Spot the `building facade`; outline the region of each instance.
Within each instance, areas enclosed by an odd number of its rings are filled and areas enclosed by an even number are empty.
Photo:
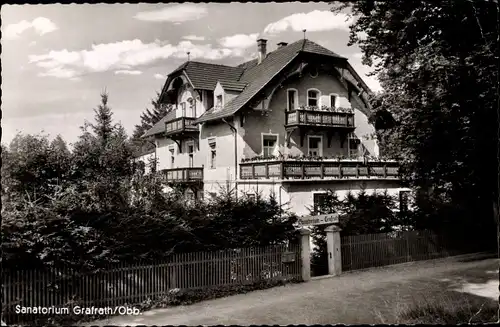
[[[405,190],[398,178],[398,162],[381,159],[370,118],[371,112],[367,97],[370,93],[369,89],[345,58],[307,39],[300,40],[290,44],[280,43],[274,51],[267,52],[267,40],[261,39],[257,42],[258,58],[235,67],[188,61],[169,74],[161,93],[161,102],[172,105],[174,109],[142,136],[155,139],[158,168],[168,186],[182,185],[187,195],[194,198],[213,195],[227,187],[238,190],[238,194],[265,195],[275,194],[280,202],[299,215],[306,215],[328,190],[335,190],[341,197],[349,192],[365,189],[369,192],[386,190],[394,196]]]

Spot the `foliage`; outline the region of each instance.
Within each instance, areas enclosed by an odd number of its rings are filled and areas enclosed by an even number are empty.
[[[344,199],[339,199],[338,195],[333,191],[329,190],[317,207],[315,212],[314,208],[310,208],[311,214],[317,213],[326,214],[336,213],[339,214],[339,222],[338,226],[342,229],[342,235],[354,235],[392,232],[394,228],[408,223],[408,213],[404,215],[396,211],[396,200],[385,191],[381,193],[368,194],[363,188],[358,194],[348,193]],[[311,258],[311,262],[314,275],[320,275],[327,274],[327,251],[326,234],[323,227],[317,226],[313,228],[311,235],[314,246]]]
[[[146,108],[143,112],[140,117],[140,124],[136,125],[132,135],[131,142],[134,148],[135,152],[140,153],[146,152],[150,150],[154,149],[154,144],[150,143],[152,142],[141,137],[150,129],[159,121],[169,113],[174,108],[170,105],[165,105],[160,102],[160,92],[156,92],[156,96],[151,101],[151,108]]]
[[[348,8],[356,19],[350,27],[350,44],[357,44],[363,52],[363,63],[374,66],[374,70],[384,90],[371,100],[375,112],[386,111],[393,115],[394,123],[383,124],[377,134],[383,152],[403,158],[403,171],[405,179],[419,194],[418,203],[420,219],[445,227],[474,230],[481,234],[494,236],[494,231],[493,208],[498,208],[498,138],[499,56],[499,5],[497,1],[479,1],[411,2],[399,0],[383,1],[364,1],[334,2],[334,11]]]
[[[126,141],[127,136],[122,126],[113,122],[112,113],[108,106],[107,95],[103,94],[93,123],[87,122],[82,127],[82,133],[70,152],[61,136],[50,142],[46,136],[18,135],[8,147],[2,145],[2,208],[3,263],[5,267],[19,267],[19,264],[49,267],[57,266],[86,271],[102,269],[116,262],[152,261],[168,257],[171,253],[265,245],[286,241],[295,236],[294,224],[296,217],[286,212],[273,197],[266,199],[260,196],[256,199],[241,197],[236,199],[230,192],[210,201],[200,202],[189,202],[184,196],[186,189],[178,186],[167,194],[158,173],[146,174],[132,161],[131,150]]]

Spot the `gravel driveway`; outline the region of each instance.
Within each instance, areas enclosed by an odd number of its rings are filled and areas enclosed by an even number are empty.
[[[440,299],[444,296],[468,298],[485,302],[498,300],[498,275],[499,259],[481,258],[465,260],[463,256],[445,259],[421,262],[348,273],[338,277],[318,279],[305,283],[297,284],[207,301],[191,305],[147,311],[138,316],[120,316],[92,323],[92,325],[225,325],[241,325],[332,324],[365,324],[394,323],[396,309],[403,305],[409,305],[422,300],[430,301]]]

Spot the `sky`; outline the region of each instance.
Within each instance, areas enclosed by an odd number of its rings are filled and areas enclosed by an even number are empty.
[[[51,138],[59,134],[70,144],[76,141],[85,120],[92,121],[102,90],[109,93],[109,104],[113,111],[115,121],[121,123],[130,135],[142,112],[150,106],[150,101],[161,88],[170,72],[187,60],[188,50],[192,60],[229,65],[236,65],[256,57],[258,38],[268,39],[268,51],[273,51],[281,41],[290,43],[303,38],[302,30],[306,29],[307,38],[347,58],[359,74],[374,91],[380,90],[380,85],[375,78],[365,76],[372,69],[361,64],[361,52],[357,46],[348,47],[349,26],[353,19],[343,14],[332,14],[328,3],[283,3],[202,3],[162,4],[3,5],[1,9],[2,55],[2,143],[8,144],[18,132],[29,134],[45,133]]]

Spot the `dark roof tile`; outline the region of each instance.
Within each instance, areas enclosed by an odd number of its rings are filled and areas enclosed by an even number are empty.
[[[165,130],[165,123],[175,118],[176,115],[174,110],[173,110],[166,114],[167,115],[161,119],[148,130],[142,137],[147,137],[163,133]]]
[[[191,61],[187,63],[184,69],[190,81],[195,89],[214,90],[215,87],[218,80],[238,81],[244,70],[243,68],[220,65]]]

